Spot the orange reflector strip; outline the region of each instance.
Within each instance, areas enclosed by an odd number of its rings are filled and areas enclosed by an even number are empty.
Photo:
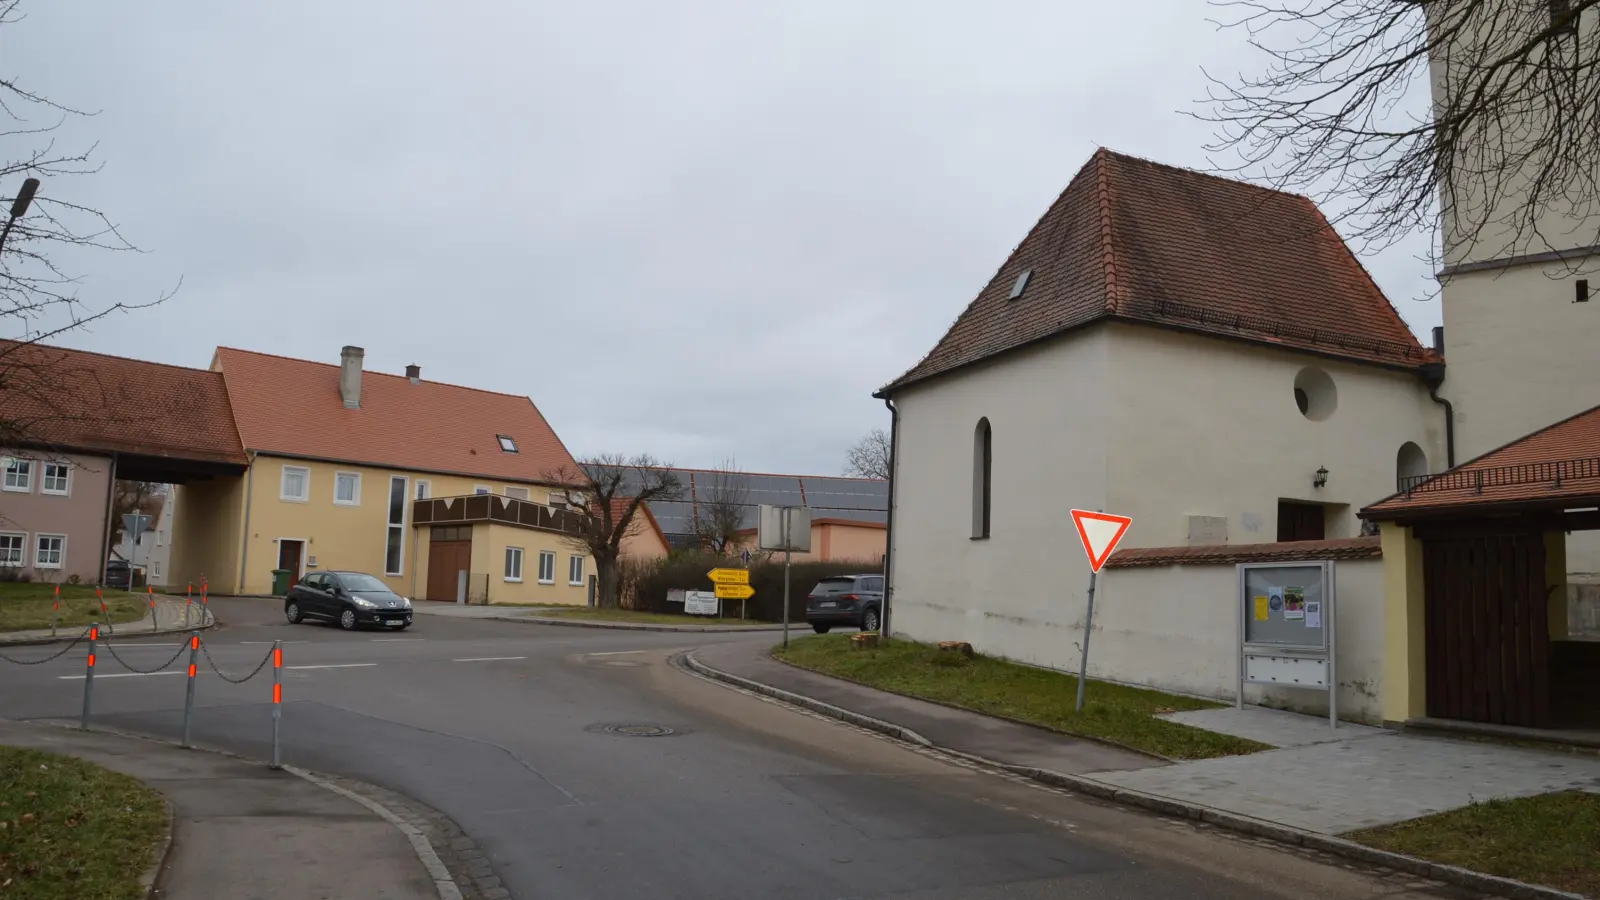
[[[273,664],[275,668],[281,668],[282,664],[282,650],[275,648],[273,652]]]
[[[281,702],[281,691],[282,687],[281,684],[273,684],[273,703],[277,704]]]
[[[98,626],[92,626],[91,629],[90,640],[93,641],[98,639]]]
[[[197,671],[197,666],[192,663],[188,667],[188,677],[192,678],[196,677]]]
[[[199,635],[192,635],[190,641],[190,649],[199,649]]]
[[[87,658],[87,665],[91,668],[95,666],[96,660],[96,654],[90,653]]]

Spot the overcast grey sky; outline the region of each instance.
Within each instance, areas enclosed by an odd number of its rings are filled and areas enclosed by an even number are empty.
[[[889,417],[870,393],[924,355],[1098,145],[1174,164],[1205,168],[1209,127],[1181,114],[1205,93],[1200,67],[1223,74],[1260,65],[1238,32],[1216,31],[1201,0],[1123,3],[920,0],[586,0],[582,2],[311,0],[245,3],[204,0],[27,0],[27,20],[0,30],[0,70],[60,102],[100,112],[61,129],[64,146],[98,140],[103,171],[42,190],[106,210],[145,254],[103,254],[73,262],[89,304],[152,299],[183,278],[182,290],[162,307],[107,320],[63,343],[203,368],[218,344],[335,362],[344,343],[365,346],[368,368],[397,373],[417,362],[427,378],[532,396],[573,452],[648,452],[683,465],[710,466],[731,455],[747,470],[836,475],[848,444]],[[1363,260],[1414,329],[1423,334],[1440,316],[1415,241]]]

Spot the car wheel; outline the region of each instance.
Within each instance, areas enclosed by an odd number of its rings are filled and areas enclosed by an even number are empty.
[[[285,613],[287,620],[290,624],[299,624],[303,619],[303,615],[297,603],[292,602],[286,605]]]
[[[339,620],[339,624],[341,628],[347,631],[354,630],[357,623],[355,614],[353,610],[346,608],[341,614]]]
[[[828,633],[832,625],[812,623],[812,627],[815,633],[820,634],[824,634]]]
[[[861,631],[866,632],[873,632],[878,631],[880,622],[878,612],[876,608],[868,608],[863,614],[861,626]]]

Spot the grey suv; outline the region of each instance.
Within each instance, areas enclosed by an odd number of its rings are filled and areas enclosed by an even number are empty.
[[[817,633],[826,633],[835,625],[856,627],[863,631],[875,631],[879,628],[883,601],[884,579],[883,575],[847,575],[822,579],[808,594],[806,602],[806,620]]]

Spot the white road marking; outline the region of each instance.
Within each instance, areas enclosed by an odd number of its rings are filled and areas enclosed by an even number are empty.
[[[285,640],[280,642],[268,641],[244,641],[236,642],[240,645],[269,645],[274,643],[291,644],[301,644],[310,643],[310,640]]]
[[[166,644],[144,643],[139,643],[135,644],[106,644],[105,646],[121,651],[144,649],[171,649],[185,645],[183,644]]]
[[[187,670],[164,671],[149,673],[132,672],[97,674],[95,679],[131,677],[141,677],[167,675],[185,675]],[[57,676],[61,680],[84,680],[86,675],[73,675]]]
[[[296,670],[313,669],[345,668],[354,667],[369,667],[376,666],[376,663],[352,663],[348,664],[324,664],[310,665],[286,666],[283,668]]]
[[[647,650],[630,650],[626,651],[611,651],[585,654],[589,656],[604,656],[617,655],[634,654],[648,652]]]
[[[372,638],[372,642],[418,642],[426,640],[422,638]]]
[[[512,656],[509,657],[464,658],[451,660],[457,662],[490,661],[500,661],[523,660],[527,658],[524,656]]]

